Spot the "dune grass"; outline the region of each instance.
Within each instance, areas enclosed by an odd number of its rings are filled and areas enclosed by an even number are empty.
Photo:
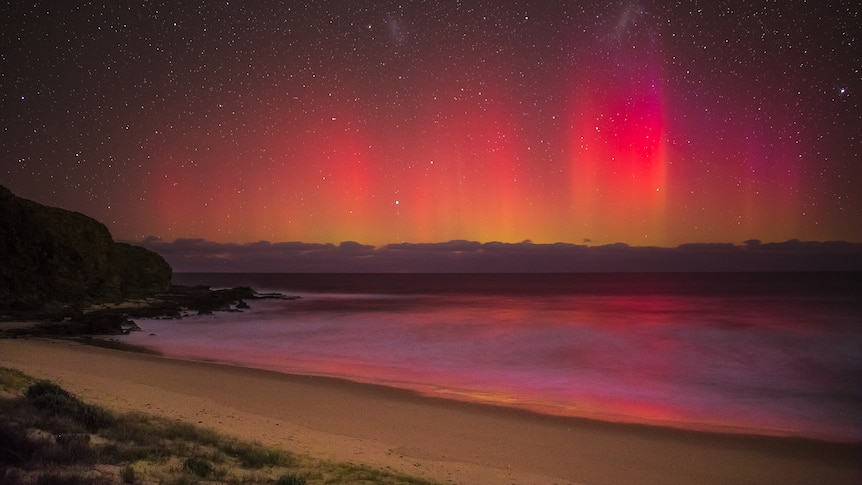
[[[188,485],[217,483],[230,484],[266,484],[288,485],[366,483],[426,485],[432,483],[421,479],[352,463],[337,463],[293,454],[277,448],[239,440],[192,424],[139,413],[117,415],[84,402],[54,383],[35,380],[15,370],[0,367],[0,483],[13,485],[36,484],[103,484],[114,483]]]

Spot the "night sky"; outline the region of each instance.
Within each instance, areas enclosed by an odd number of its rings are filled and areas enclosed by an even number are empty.
[[[104,222],[117,240],[200,238],[215,242],[294,241],[325,244],[352,241],[373,245],[463,240],[672,247],[684,243],[762,241],[862,241],[862,9],[856,1],[453,1],[3,2],[0,13],[0,183],[22,197],[84,213]]]

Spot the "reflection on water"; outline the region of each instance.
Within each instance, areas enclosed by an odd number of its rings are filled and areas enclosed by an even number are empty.
[[[859,300],[827,294],[757,292],[711,295],[700,292],[549,292],[542,294],[495,291],[357,293],[353,292],[312,292],[271,281],[266,288],[304,294],[301,301],[253,301],[254,311],[172,321],[139,321],[144,332],[128,337],[131,342],[156,347],[169,355],[225,361],[288,372],[332,376],[414,389],[428,394],[521,407],[546,413],[665,424],[702,429],[797,435],[840,440],[862,440],[862,423],[858,410],[862,401],[862,337]]]

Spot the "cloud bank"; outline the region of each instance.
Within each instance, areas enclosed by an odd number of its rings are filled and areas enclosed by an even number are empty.
[[[480,242],[460,240],[438,243],[402,243],[376,247],[349,241],[338,244],[321,244],[294,242],[217,243],[201,239],[179,239],[168,243],[152,236],[134,243],[161,254],[177,272],[274,272],[297,273],[413,272],[422,273],[491,272],[592,272],[779,271],[862,271],[862,243],[836,242],[805,242],[794,240],[778,243],[762,243],[756,240],[746,241],[742,246],[726,243],[704,244],[686,244],[674,248],[636,247],[620,243],[600,246],[577,245],[568,243],[536,244],[526,241],[520,243]]]

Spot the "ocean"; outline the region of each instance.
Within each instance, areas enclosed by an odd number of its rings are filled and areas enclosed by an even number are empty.
[[[215,288],[241,286],[302,297],[295,300],[252,300],[250,310],[186,317],[180,320],[136,320],[143,331],[122,338],[126,341],[158,350],[168,356],[233,364],[295,374],[326,376],[407,389],[431,396],[523,409],[540,413],[717,432],[806,437],[834,441],[862,442],[862,276],[858,273],[427,274],[204,274],[175,274],[175,284],[203,284]]]

